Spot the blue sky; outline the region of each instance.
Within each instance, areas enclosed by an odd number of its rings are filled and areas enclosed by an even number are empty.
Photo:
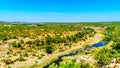
[[[17,21],[34,22],[83,22],[106,21],[120,21],[120,0],[0,0],[0,20],[3,21]]]

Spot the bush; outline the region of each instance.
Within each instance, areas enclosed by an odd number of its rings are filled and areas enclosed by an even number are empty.
[[[14,47],[16,47],[17,46],[16,41],[15,41],[10,44]]]
[[[41,55],[37,55],[37,59],[40,59],[44,56]]]
[[[36,39],[35,42],[37,46],[43,45],[43,41],[39,39]]]
[[[21,47],[21,43],[17,43],[17,47]]]
[[[10,48],[7,52],[7,55],[14,53],[13,52]]]
[[[2,61],[6,64],[8,65],[9,64],[15,63],[10,59],[2,59],[4,60],[0,60]]]
[[[28,45],[35,43],[32,41],[27,41],[26,44],[30,44]]]
[[[58,68],[81,68],[80,65],[75,63],[77,61],[74,59],[64,59],[60,64]]]
[[[16,61],[21,61],[21,62],[26,60],[24,58],[20,56],[20,57],[15,60]]]
[[[12,47],[21,47],[21,43],[18,43],[15,41],[11,43]]]
[[[120,48],[120,42],[115,42],[117,43],[112,46],[113,48],[114,49],[119,50]]]
[[[109,64],[111,60],[112,60],[114,56],[117,52],[116,52],[111,49],[104,48],[100,50],[95,56],[97,60],[100,67],[104,65],[105,65]]]
[[[19,41],[21,42],[19,43],[24,44],[24,41],[22,40]]]
[[[51,45],[47,45],[46,48],[46,52],[48,53],[52,53],[53,51],[53,47]]]
[[[80,68],[91,68],[90,65],[91,64],[86,63],[82,63],[81,65],[80,63]]]
[[[24,57],[28,57],[29,56],[28,53],[24,52],[23,55]]]
[[[8,40],[5,36],[2,40],[2,42],[4,42]]]

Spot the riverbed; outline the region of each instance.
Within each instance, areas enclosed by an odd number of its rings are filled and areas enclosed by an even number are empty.
[[[74,51],[68,54],[63,55],[59,57],[58,58],[56,61],[52,62],[48,65],[43,68],[49,68],[50,65],[54,63],[59,66],[59,64],[63,59],[65,57],[74,56],[86,50],[90,49],[94,47],[98,48],[99,47],[106,46],[104,45],[108,44],[109,41],[105,40],[99,42],[95,44],[94,44],[91,46],[87,46],[82,49]]]

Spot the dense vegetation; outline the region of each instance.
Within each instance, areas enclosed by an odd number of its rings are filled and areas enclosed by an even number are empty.
[[[119,55],[120,51],[119,48],[120,50],[120,43],[119,45],[120,38],[119,40],[120,33],[119,35],[120,31],[119,29],[120,29],[119,25],[120,27],[120,25],[118,22],[117,24],[115,23],[116,24],[113,23],[107,26],[109,27],[106,29],[108,33],[109,32],[111,35],[112,36],[107,38],[109,39],[107,40],[115,42],[109,47],[105,47],[98,51],[100,52],[96,53],[96,59],[98,60],[98,64],[101,66],[107,65],[110,64],[111,60],[114,60],[112,59],[116,58],[120,57],[120,53]]]

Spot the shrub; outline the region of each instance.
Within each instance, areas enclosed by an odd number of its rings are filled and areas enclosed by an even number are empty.
[[[40,39],[36,39],[35,42],[37,46],[38,46],[42,45],[39,43],[41,42]]]
[[[2,61],[6,64],[8,65],[9,64],[15,63],[10,59],[2,59],[4,60],[0,60]]]
[[[19,43],[24,44],[24,41],[22,40],[19,41],[21,42]]]
[[[53,63],[53,64],[50,65],[49,68],[58,68],[58,66]]]
[[[52,53],[53,51],[53,47],[51,45],[47,45],[46,48],[46,52],[48,53]]]
[[[44,56],[41,55],[37,55],[37,59],[40,59]]]
[[[28,53],[24,52],[23,55],[24,57],[28,57],[29,56]]]
[[[2,37],[2,42],[4,42],[8,40],[5,36],[3,39]]]
[[[11,43],[12,47],[21,47],[21,43],[18,43],[15,41]]]
[[[80,68],[91,68],[90,65],[91,64],[86,63],[82,63],[81,65],[80,63]]]
[[[74,59],[64,59],[60,64],[58,68],[80,68],[80,65],[75,63],[77,61]]]
[[[21,61],[21,62],[26,60],[24,58],[20,56],[20,57],[15,60],[16,61]]]
[[[33,44],[33,42],[31,41],[27,41],[26,44]]]
[[[117,43],[112,46],[114,50],[115,49],[118,50],[120,49],[120,43],[119,42],[115,42]]]
[[[13,52],[10,48],[7,52],[8,55],[13,53]]]
[[[104,48],[100,50],[95,56],[98,62],[99,66],[101,66],[109,64],[112,59],[114,54],[111,53],[115,53],[113,50],[105,48]]]
[[[15,41],[10,44],[14,47],[16,47],[17,46],[16,41]]]
[[[17,47],[21,47],[21,43],[17,43]]]

